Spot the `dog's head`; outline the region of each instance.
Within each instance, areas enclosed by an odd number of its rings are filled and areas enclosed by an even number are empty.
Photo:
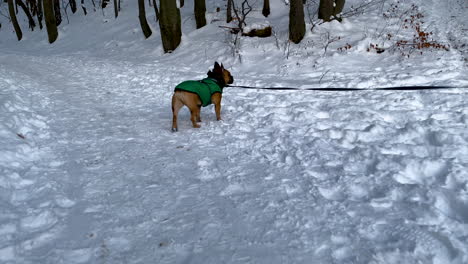
[[[218,62],[215,62],[214,67],[212,71],[208,71],[208,77],[215,79],[219,82],[218,83],[222,84],[222,86],[226,86],[228,84],[232,84],[233,82],[233,77],[229,71],[225,69],[223,65],[219,65]]]

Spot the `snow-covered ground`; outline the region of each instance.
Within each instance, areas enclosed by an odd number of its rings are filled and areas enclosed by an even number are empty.
[[[184,35],[181,47],[172,54],[163,55],[157,25],[149,15],[154,36],[144,41],[133,2],[126,1],[118,20],[113,20],[110,7],[104,17],[100,11],[85,18],[70,14],[70,24],[61,25],[59,41],[48,46],[44,31],[24,32],[25,39],[18,43],[9,25],[1,15],[0,44],[0,263],[457,263],[468,263],[468,93],[466,0],[428,1],[416,0],[405,3],[403,9],[415,2],[425,15],[424,19],[439,41],[451,47],[449,51],[429,51],[404,58],[397,52],[372,53],[366,51],[369,44],[383,41],[376,32],[397,32],[402,38],[409,34],[376,17],[396,1],[387,0],[385,5],[345,20],[317,26],[299,45],[287,45],[287,8],[282,1],[272,0],[272,15],[267,19],[277,37],[258,40],[246,38],[235,48],[219,20],[195,31],[189,2],[182,10]],[[331,87],[375,87],[409,85],[447,85],[461,87],[456,89],[419,91],[373,91],[339,92],[247,90],[227,87],[223,99],[222,121],[216,121],[212,106],[202,109],[202,127],[196,130],[190,126],[188,109],[181,110],[178,133],[172,133],[170,103],[173,87],[182,80],[203,78],[216,59],[230,69],[236,84],[262,86]],[[208,21],[224,18],[214,11],[217,1],[208,1]],[[258,12],[251,17],[251,23],[266,23]],[[327,46],[330,37],[341,37]],[[339,52],[349,42],[351,49]]]

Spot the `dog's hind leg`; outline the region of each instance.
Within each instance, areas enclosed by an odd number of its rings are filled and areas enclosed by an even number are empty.
[[[191,114],[191,120],[194,128],[200,128],[200,126],[201,125],[197,124],[197,119],[199,119],[200,113],[200,109],[196,104],[195,106],[191,105],[189,106],[188,106],[190,110]]]
[[[174,132],[178,131],[177,118],[179,110],[183,107],[184,104],[181,102],[180,97],[179,99],[175,93],[172,98],[172,110],[173,114],[172,131]]]

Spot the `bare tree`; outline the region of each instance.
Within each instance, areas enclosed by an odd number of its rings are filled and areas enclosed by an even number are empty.
[[[176,49],[179,45],[181,41],[181,20],[180,11],[177,7],[175,0],[160,0],[160,17],[159,22],[164,52],[171,52]]]
[[[44,16],[47,30],[48,34],[49,43],[51,43],[55,42],[58,36],[58,33],[56,19],[54,12],[54,0],[43,0]]]
[[[43,17],[42,0],[38,0],[37,7],[37,17],[40,29],[42,30],[43,27],[42,23]]]
[[[290,2],[289,25],[289,40],[290,40],[294,43],[298,44],[303,38],[305,34],[305,23],[303,5],[303,1],[301,0],[291,0]]]
[[[29,27],[33,32],[36,25],[36,24],[31,13],[28,8],[24,3],[22,0],[16,0],[16,4],[20,6],[28,18]]]
[[[118,4],[118,0],[115,0],[113,1],[114,5],[114,10],[115,18],[119,17],[118,16],[119,11]]]
[[[239,10],[236,6],[234,2],[234,0],[231,0],[234,13],[236,17],[238,24],[238,29],[234,30],[233,34],[234,33],[243,32],[244,26],[246,26],[247,25],[245,21],[247,17],[247,16],[253,9],[251,5],[249,4],[248,0],[244,0],[241,5],[241,7]]]
[[[69,4],[73,14],[74,13],[78,10],[77,9],[76,0],[69,0]]]
[[[270,13],[270,5],[269,0],[264,0],[263,5],[262,14],[266,17],[268,17]]]
[[[234,0],[227,0],[227,6],[226,19],[226,23],[230,23],[233,20],[232,15],[232,1]]]
[[[13,0],[8,0],[8,4],[9,14],[13,25],[17,36],[18,41],[20,41],[22,38],[22,32],[16,17],[16,15]]]
[[[146,18],[145,5],[145,1],[143,0],[138,0],[139,12],[139,19],[142,30],[145,37],[145,38],[149,38],[147,37],[151,36],[152,32],[147,22]]]
[[[153,4],[155,13],[156,21],[160,20],[159,19],[159,12],[156,0],[153,0]]]
[[[62,20],[60,5],[60,0],[55,0],[53,1],[54,13],[57,26],[59,26],[61,24]]]
[[[101,0],[101,7],[102,9],[106,8],[110,0]]]
[[[339,22],[342,19],[337,17],[337,15],[341,13],[344,7],[345,1],[346,0],[320,0],[319,7],[318,18],[328,22],[336,18]]]
[[[194,11],[196,23],[196,28],[198,29],[206,25],[206,17],[205,19],[206,7],[205,0],[194,0]]]

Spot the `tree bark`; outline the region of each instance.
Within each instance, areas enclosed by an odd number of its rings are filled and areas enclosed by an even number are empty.
[[[151,36],[152,32],[147,22],[146,18],[145,5],[145,1],[143,0],[138,0],[139,12],[139,19],[142,30],[145,37],[145,38],[149,38],[147,37]]]
[[[292,0],[290,1],[289,24],[289,40],[290,40],[294,43],[298,44],[303,38],[304,37],[306,28],[305,27],[304,13],[303,4],[302,0]]]
[[[119,13],[118,6],[118,0],[114,0],[114,8],[115,18],[119,17],[118,16],[118,11]]]
[[[54,0],[43,0],[44,17],[48,34],[49,43],[51,43],[55,42],[58,36],[57,26],[56,19],[54,12]]]
[[[179,45],[181,41],[181,20],[180,11],[177,7],[176,0],[160,0],[160,18],[159,23],[161,32],[161,36],[164,50],[164,52],[171,52],[176,49]]]
[[[75,13],[77,10],[76,0],[69,0],[69,3],[72,13]]]
[[[154,12],[155,10],[156,23],[159,19],[159,12],[156,0],[153,0]]]
[[[37,4],[36,0],[26,0],[26,5],[30,11],[31,15],[34,16],[37,14]]]
[[[270,13],[270,5],[269,0],[264,0],[263,6],[262,13],[265,17],[269,17],[268,16]]]
[[[318,18],[328,22],[338,17],[336,16],[341,13],[344,7],[345,1],[346,0],[320,0],[319,7]]]
[[[330,21],[333,14],[333,0],[320,0],[318,13],[318,17],[319,19],[323,19],[325,21]]]
[[[36,24],[32,15],[31,14],[31,13],[27,7],[22,0],[16,0],[17,5],[19,5],[23,10],[28,18],[29,27],[33,32],[36,25]]]
[[[232,0],[227,0],[227,8],[226,23],[229,23],[233,20],[232,15]]]
[[[42,30],[43,28],[42,22],[43,18],[43,11],[42,4],[42,0],[38,0],[37,7],[37,17],[40,29]]]
[[[18,23],[15,11],[13,0],[8,0],[8,4],[9,14],[13,25],[15,30],[18,41],[20,41],[22,38],[22,32],[19,23]]]
[[[343,10],[345,4],[345,0],[335,0],[335,4],[334,13],[335,16],[341,13]]]
[[[84,0],[81,0],[81,6],[85,16],[87,15],[87,11],[86,7],[84,3]]]
[[[206,7],[205,0],[194,0],[194,11],[196,23],[196,28],[198,29],[206,25],[206,17],[205,19]]]
[[[60,5],[60,0],[54,0],[54,11],[56,23],[57,27],[58,26],[61,24],[62,20]]]

